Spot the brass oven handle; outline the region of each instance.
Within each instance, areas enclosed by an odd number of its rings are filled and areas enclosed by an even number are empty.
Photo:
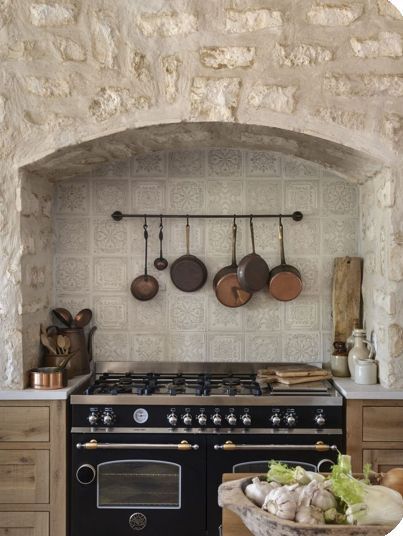
[[[217,444],[213,446],[215,450],[231,451],[244,450],[299,450],[306,451],[327,452],[330,450],[335,451],[339,450],[336,445],[327,445],[320,441],[315,444],[308,445],[304,445],[272,444],[265,444],[261,445],[251,444],[236,444],[231,441],[227,441],[227,442],[221,445]]]
[[[178,444],[161,444],[153,443],[149,444],[145,443],[99,443],[94,439],[86,443],[77,443],[76,448],[80,450],[138,450],[142,449],[153,450],[169,450],[190,451],[199,449],[199,444],[190,444],[186,441],[182,441]]]

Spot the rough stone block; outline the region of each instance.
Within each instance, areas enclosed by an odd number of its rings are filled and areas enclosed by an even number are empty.
[[[389,17],[398,20],[403,20],[403,16],[396,7],[392,4],[390,0],[378,0],[378,6],[379,14],[383,16]]]
[[[312,24],[324,26],[348,26],[362,15],[363,11],[363,6],[360,4],[338,5],[324,4],[322,5],[312,6],[307,15],[308,22]]]
[[[325,62],[331,61],[333,57],[332,51],[323,47],[303,44],[293,47],[286,47],[276,43],[273,52],[273,58],[274,62],[281,66],[294,67],[317,64]]]
[[[394,142],[398,142],[400,138],[403,133],[403,116],[396,114],[386,114],[382,121],[381,132],[385,137]]]
[[[196,16],[191,13],[171,11],[148,13],[142,13],[138,18],[138,26],[140,30],[145,36],[150,37],[158,36],[163,37],[167,37],[181,35],[187,35],[197,31],[198,29],[198,21]]]
[[[354,75],[347,75],[335,73],[327,73],[324,78],[323,89],[333,96],[364,96],[369,97],[378,96],[399,97],[403,96],[403,75],[399,74],[376,74]]]
[[[1,0],[0,3],[0,29],[8,23],[10,18],[10,10],[11,0]]]
[[[248,101],[251,105],[257,108],[267,108],[277,112],[287,113],[291,113],[294,111],[296,102],[295,97],[296,87],[292,86],[265,85],[261,84],[256,84],[249,94]]]
[[[256,51],[255,47],[205,47],[199,50],[201,64],[214,69],[220,69],[227,68],[231,69],[239,67],[245,68],[254,65]]]
[[[25,80],[26,89],[31,93],[38,96],[45,97],[66,97],[70,95],[71,90],[69,82],[65,80],[61,79],[38,78],[36,77],[27,77]]]
[[[378,205],[383,208],[393,207],[395,203],[395,199],[396,195],[395,190],[395,181],[392,173],[390,169],[385,169],[382,173],[378,178],[381,183],[378,188],[377,193]]]
[[[389,348],[390,354],[392,358],[397,358],[403,354],[403,327],[397,324],[391,324],[388,329],[389,341]]]
[[[335,108],[320,107],[316,110],[315,115],[318,119],[341,126],[352,129],[357,130],[363,130],[365,127],[365,119],[366,117],[364,113],[342,110]]]
[[[141,81],[147,82],[151,80],[150,65],[148,60],[145,54],[138,50],[134,50],[131,52],[130,65],[131,70],[137,79]]]
[[[171,104],[175,101],[177,97],[178,91],[179,69],[182,62],[179,57],[173,55],[163,57],[161,61],[164,75],[164,91],[167,102]]]
[[[86,60],[86,52],[83,46],[72,40],[73,39],[58,37],[54,37],[53,44],[60,56],[63,61],[72,61],[81,62]]]
[[[396,296],[394,292],[388,292],[384,289],[378,288],[374,290],[374,304],[379,307],[383,309],[388,315],[394,315],[396,312]]]
[[[51,4],[40,3],[36,4],[31,4],[30,9],[31,23],[36,26],[62,26],[75,23],[77,14],[76,9],[73,5],[63,4]]]
[[[195,77],[191,89],[191,117],[194,119],[198,118],[213,121],[232,121],[236,119],[236,112],[239,102],[241,83],[241,78],[221,78]]]
[[[269,28],[275,28],[283,26],[283,14],[279,11],[261,8],[261,9],[238,10],[232,9],[227,9],[225,13],[225,31],[229,33],[240,33],[251,32]]]
[[[110,16],[106,13],[102,11],[97,11],[93,13],[91,21],[92,48],[94,57],[100,64],[102,67],[112,69],[116,67],[118,50],[117,46],[118,32],[116,27],[113,23]]]
[[[2,95],[0,95],[0,125],[4,125],[6,114],[6,98]]]
[[[116,88],[110,87],[108,88],[101,88],[96,96],[92,101],[89,108],[90,114],[98,121],[104,121],[117,114],[135,110],[147,109],[150,104],[150,100],[148,96],[144,96],[131,94],[129,90],[124,88]]]
[[[389,279],[393,280],[398,282],[403,281],[403,244],[396,244],[391,247],[389,253]]]
[[[395,58],[403,55],[402,42],[402,38],[400,34],[392,32],[380,32],[378,38],[363,40],[358,39],[354,37],[350,39],[351,46],[355,55],[362,58],[391,57]]]

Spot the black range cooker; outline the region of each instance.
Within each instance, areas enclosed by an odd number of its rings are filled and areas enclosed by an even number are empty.
[[[327,381],[291,386],[280,385],[268,386],[256,382],[256,373],[262,364],[98,363],[94,381],[85,391],[71,397],[72,415],[71,536],[84,536],[88,534],[129,536],[137,533],[146,536],[219,536],[222,513],[217,504],[217,490],[224,472],[266,472],[268,460],[275,459],[303,466],[311,470],[328,470],[328,462],[336,459],[337,449],[344,450],[344,427],[342,398]]]

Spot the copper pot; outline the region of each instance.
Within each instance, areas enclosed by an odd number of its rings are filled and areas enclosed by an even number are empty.
[[[30,387],[34,389],[60,389],[66,387],[68,382],[68,374],[66,368],[52,367],[40,367],[29,371],[29,379]]]

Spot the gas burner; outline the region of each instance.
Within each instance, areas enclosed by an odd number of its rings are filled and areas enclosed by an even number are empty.
[[[223,377],[222,379],[222,383],[224,386],[228,386],[232,387],[240,385],[241,381],[240,378],[230,376],[228,377]]]

